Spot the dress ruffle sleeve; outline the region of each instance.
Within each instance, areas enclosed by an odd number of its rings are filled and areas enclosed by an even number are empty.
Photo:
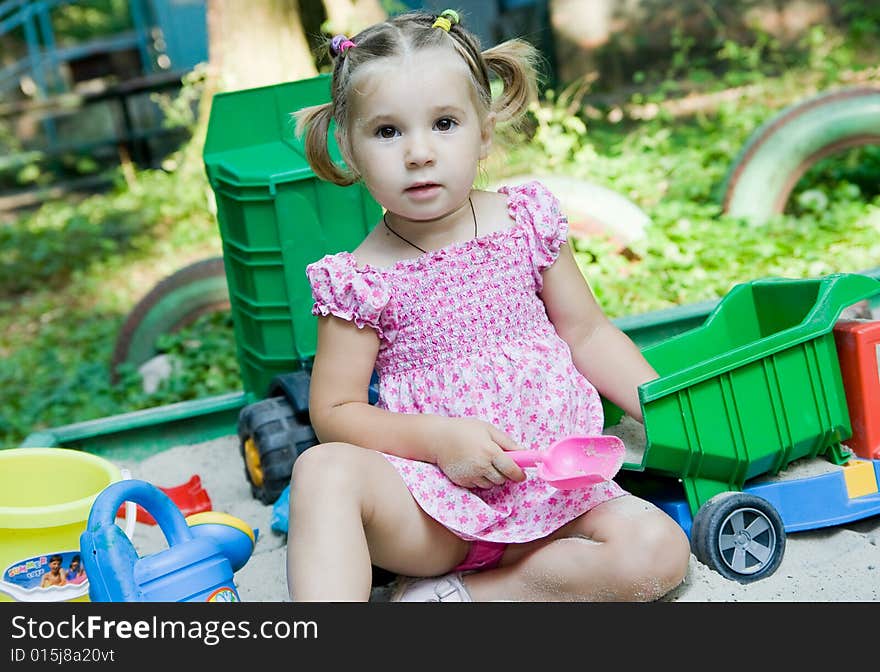
[[[541,272],[554,263],[559,254],[561,245],[567,241],[568,231],[568,221],[563,213],[558,199],[548,188],[538,181],[531,181],[518,186],[502,188],[500,192],[509,194],[508,209],[518,225],[522,226],[528,238],[536,284],[539,292],[543,285]]]
[[[382,274],[370,267],[358,268],[354,256],[345,251],[334,255],[327,255],[306,267],[306,272],[311,288],[314,301],[311,314],[318,316],[333,315],[352,322],[359,328],[366,326],[373,328],[381,339],[390,340],[396,331],[396,324],[388,307],[391,297],[390,286]]]

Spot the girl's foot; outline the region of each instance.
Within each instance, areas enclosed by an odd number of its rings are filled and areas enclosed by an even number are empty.
[[[473,602],[462,582],[460,573],[453,573],[444,576],[424,578],[398,577],[390,602]]]

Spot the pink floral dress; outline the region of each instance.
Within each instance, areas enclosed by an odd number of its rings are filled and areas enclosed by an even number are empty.
[[[484,235],[381,268],[358,264],[348,251],[326,256],[306,268],[314,299],[313,315],[333,315],[376,330],[381,343],[375,367],[380,380],[377,406],[400,413],[425,413],[482,419],[503,430],[526,448],[544,450],[556,439],[573,434],[601,434],[604,416],[598,392],[574,366],[569,348],[557,334],[538,295],[542,288],[542,271],[553,263],[567,234],[567,223],[554,196],[539,181],[498,190],[508,196],[508,212],[515,223],[508,229]],[[467,489],[456,485],[434,464],[387,455],[422,509],[460,537],[498,542],[525,542],[545,536],[600,503],[625,493],[614,481],[575,490],[559,491],[536,477],[534,468],[526,468],[527,480],[486,489]]]

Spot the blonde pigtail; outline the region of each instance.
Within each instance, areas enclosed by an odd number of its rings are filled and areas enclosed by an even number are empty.
[[[316,175],[321,179],[342,186],[348,186],[355,183],[358,179],[351,172],[341,169],[331,158],[328,145],[330,124],[333,118],[332,103],[326,103],[303,108],[294,113],[296,124],[295,134],[299,137],[305,136],[304,147],[307,161]]]
[[[524,115],[530,104],[537,96],[537,79],[536,68],[539,57],[536,48],[524,40],[512,39],[481,52],[488,69],[499,77],[503,85],[502,95],[493,103],[492,108],[499,122],[511,121],[516,122]]]

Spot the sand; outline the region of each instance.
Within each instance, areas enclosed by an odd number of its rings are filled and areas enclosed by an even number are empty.
[[[749,584],[741,584],[726,579],[692,557],[685,581],[662,600],[668,602],[789,602],[880,601],[880,515],[837,527],[788,534],[782,564],[772,576]],[[242,602],[289,602],[285,575],[286,537],[271,530],[272,507],[252,498],[236,436],[229,436],[198,444],[171,448],[140,461],[118,461],[119,466],[129,469],[133,476],[163,487],[173,487],[198,474],[212,501],[213,510],[237,516],[259,532],[251,559],[234,575]],[[133,542],[141,555],[158,552],[167,546],[160,530],[154,526],[137,523]],[[387,601],[388,588],[376,588],[371,601]]]

